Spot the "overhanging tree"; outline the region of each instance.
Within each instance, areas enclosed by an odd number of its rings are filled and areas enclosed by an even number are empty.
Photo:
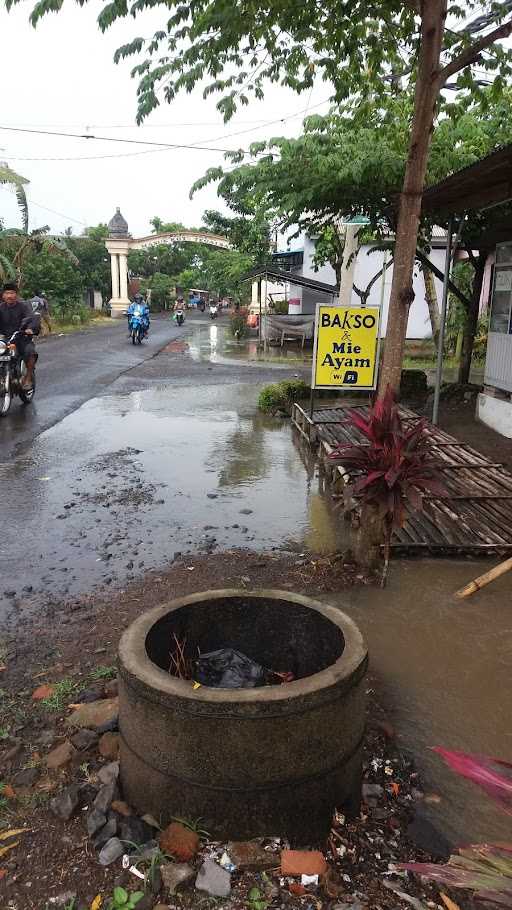
[[[304,134],[295,139],[275,138],[266,143],[255,143],[252,148],[253,163],[239,153],[230,156],[232,167],[211,169],[194,185],[193,192],[211,182],[217,183],[219,195],[234,212],[243,212],[257,200],[260,210],[285,230],[295,227],[317,237],[316,264],[331,263],[339,282],[343,250],[343,239],[337,227],[339,213],[349,216],[364,214],[371,222],[365,234],[377,237],[377,246],[396,231],[397,219],[396,200],[406,167],[408,127],[411,110],[411,98],[403,94],[368,106],[365,124],[349,109],[324,117],[316,116],[306,119]],[[498,97],[493,87],[487,87],[470,103],[464,99],[452,104],[439,118],[429,156],[427,179],[432,183],[473,162],[502,144],[512,141],[512,124],[509,114],[512,97],[510,88]],[[461,232],[460,242],[474,266],[475,282],[472,293],[458,297],[469,315],[465,330],[464,354],[461,381],[468,382],[473,332],[475,327],[486,251],[482,247],[482,238],[496,214],[492,211],[487,213],[471,213]],[[417,254],[420,259],[426,284],[434,339],[439,330],[439,314],[432,290],[432,274],[426,263],[434,218],[422,217]],[[354,288],[361,298],[369,290]]]
[[[494,90],[499,92],[511,70],[512,52],[498,43],[512,32],[509,0],[359,0],[326,0],[321,4],[297,4],[291,0],[263,0],[255,5],[235,0],[169,0],[164,6],[161,29],[149,39],[140,36],[117,50],[116,59],[145,54],[132,73],[138,77],[139,122],[159,104],[157,89],[170,102],[181,89],[189,92],[198,84],[203,84],[203,94],[222,93],[218,106],[226,120],[252,96],[262,98],[268,81],[284,84],[299,92],[311,88],[317,76],[330,84],[332,100],[340,102],[350,97],[360,116],[364,116],[366,103],[386,96],[404,79],[415,92],[405,172],[401,190],[393,278],[381,388],[399,384],[408,313],[412,297],[412,278],[422,196],[432,133],[446,83],[454,77],[459,88],[478,92],[478,78],[473,71],[474,64],[495,73]],[[146,9],[161,6],[161,0],[104,0],[98,21],[102,31],[127,15],[137,19]],[[65,0],[38,0],[30,16],[34,25],[45,13],[61,9]],[[478,18],[458,30],[457,23],[478,9]],[[6,0],[8,9],[20,0]],[[483,52],[492,47],[492,57]]]

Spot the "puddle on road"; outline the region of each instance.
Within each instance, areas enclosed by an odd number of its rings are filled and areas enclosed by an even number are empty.
[[[256,411],[257,388],[246,384],[188,390],[166,387],[90,401],[36,440],[30,455],[4,470],[0,485],[9,490],[9,515],[2,514],[11,531],[0,544],[0,558],[10,567],[11,579],[2,578],[2,590],[15,588],[20,595],[24,586],[57,594],[83,592],[100,583],[120,583],[171,562],[176,555],[241,546],[256,550],[276,548],[330,552],[342,545],[328,500],[318,493],[318,480],[309,476],[298,448],[292,443],[290,423],[266,417]],[[22,538],[31,542],[29,548],[18,546]]]
[[[192,335],[187,336],[188,352],[194,361],[199,362],[206,361],[221,364],[232,364],[237,361],[252,364],[270,363],[274,368],[283,367],[311,365],[312,359],[311,350],[302,351],[300,344],[290,344],[283,348],[279,346],[268,346],[265,350],[259,347],[258,338],[253,336],[239,342],[232,338],[227,325],[195,323]]]

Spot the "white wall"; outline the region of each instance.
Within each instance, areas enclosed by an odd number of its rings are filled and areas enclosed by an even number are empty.
[[[407,334],[408,338],[421,338],[431,335],[431,330],[427,304],[425,299],[423,277],[416,265],[413,284],[415,298],[410,308]],[[364,290],[373,276],[382,268],[384,252],[376,251],[366,255],[371,246],[363,246],[359,252],[356,264],[354,282],[360,289]],[[313,265],[314,241],[306,237],[304,241],[304,253],[303,276],[329,284],[336,284],[335,272],[328,263],[315,271]],[[391,265],[385,272],[384,301],[381,329],[384,336],[386,328],[393,269]],[[372,288],[368,300],[368,304],[379,305],[381,296],[381,279],[379,278]],[[443,271],[445,254],[444,249],[433,249],[429,255],[435,265]],[[303,312],[314,312],[314,301],[311,291],[304,291],[303,296]],[[435,277],[439,308],[441,305],[442,283]],[[359,301],[359,297],[353,292],[352,302],[355,306]]]
[[[489,396],[484,393],[479,393],[477,401],[476,417],[482,422],[505,437],[512,438],[512,402]]]

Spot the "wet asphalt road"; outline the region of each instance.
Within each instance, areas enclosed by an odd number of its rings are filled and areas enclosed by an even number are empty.
[[[150,340],[140,348],[131,346],[121,323],[41,343],[38,370],[38,388],[34,404],[23,408],[15,399],[11,414],[0,422],[0,500],[3,504],[0,541],[0,620],[9,617],[16,624],[24,613],[31,613],[50,598],[73,598],[110,585],[121,585],[143,576],[148,570],[165,568],[177,557],[242,546],[257,551],[269,549],[331,548],[335,534],[326,504],[310,482],[300,449],[291,443],[290,422],[267,417],[256,410],[261,385],[305,372],[305,364],[294,357],[291,362],[250,361],[255,351],[255,340],[239,345],[231,338],[226,314],[213,324],[201,314],[190,313],[181,330],[164,318],[153,320]]]
[[[92,397],[103,394],[117,378],[155,357],[162,347],[182,333],[167,317],[152,317],[150,337],[140,346],[131,344],[127,336],[125,320],[112,320],[112,324],[91,327],[79,332],[61,336],[55,335],[40,341],[38,345],[39,359],[37,367],[37,391],[32,405],[21,407],[19,398],[14,398],[10,413],[0,422],[0,463],[24,451],[39,434],[60,421]]]

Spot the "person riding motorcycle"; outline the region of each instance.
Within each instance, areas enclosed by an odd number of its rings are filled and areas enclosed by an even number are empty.
[[[141,293],[136,293],[131,304],[129,306],[126,311],[126,315],[129,316],[133,314],[136,306],[140,306],[142,309],[142,321],[144,332],[144,336],[148,335],[150,324],[150,311],[148,306]]]
[[[2,288],[0,306],[0,336],[8,341],[16,331],[22,333],[14,340],[18,356],[24,360],[26,368],[26,372],[21,386],[25,389],[32,389],[34,368],[38,357],[32,338],[40,333],[40,316],[34,312],[30,303],[23,300],[18,296],[18,288],[16,284],[7,282]]]

